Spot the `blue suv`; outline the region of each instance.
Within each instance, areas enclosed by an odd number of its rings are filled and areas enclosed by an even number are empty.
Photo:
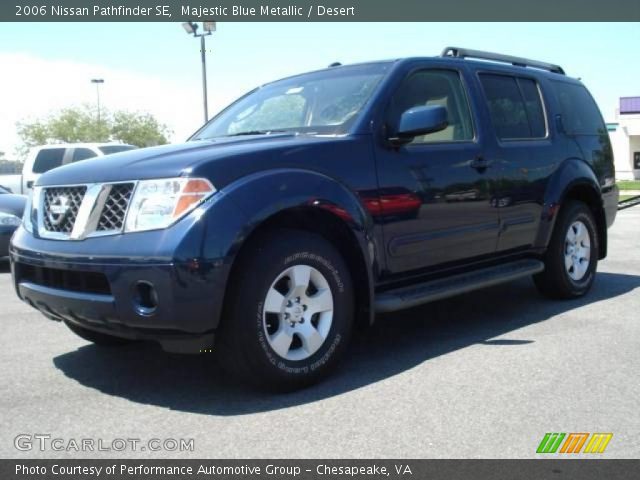
[[[551,298],[572,298],[587,294],[595,278],[597,262],[607,254],[607,229],[614,221],[618,196],[611,145],[602,116],[587,89],[555,64],[460,48],[448,48],[439,56],[331,67],[270,83],[249,92],[209,121],[187,143],[129,151],[48,171],[38,181],[23,221],[10,246],[12,272],[17,296],[51,319],[64,322],[74,333],[97,344],[116,345],[139,340],[157,341],[167,351],[196,353],[213,348],[226,368],[259,386],[279,390],[295,389],[317,381],[334,367],[345,351],[355,325],[370,325],[376,312],[390,312],[530,275],[540,291]]]

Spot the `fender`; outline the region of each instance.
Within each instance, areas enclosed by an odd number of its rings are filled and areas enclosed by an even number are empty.
[[[593,190],[594,194],[601,199],[599,183],[595,174],[591,166],[583,160],[574,156],[563,161],[549,180],[544,195],[544,204],[540,226],[534,244],[534,248],[546,249],[549,243],[558,213],[569,191],[574,187],[578,185],[585,186]],[[601,241],[606,242],[606,235]],[[604,208],[601,204],[599,208]]]
[[[368,281],[368,305],[361,305],[368,313],[370,323],[373,318],[373,293],[375,272],[379,263],[373,232],[374,222],[369,212],[365,210],[357,195],[340,182],[323,174],[311,170],[282,168],[262,171],[244,177],[226,186],[213,197],[220,196],[212,206],[207,209],[208,222],[219,226],[224,220],[219,217],[217,212],[221,210],[241,213],[242,219],[235,218],[230,223],[235,230],[227,240],[233,241],[221,247],[225,250],[223,263],[230,267],[236,259],[237,255],[245,241],[261,224],[274,215],[286,210],[300,207],[321,209],[332,214],[341,221],[346,224],[356,239],[360,251],[365,262]]]

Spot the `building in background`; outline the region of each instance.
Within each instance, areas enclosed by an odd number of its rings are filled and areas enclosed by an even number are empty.
[[[621,97],[619,107],[616,112],[615,122],[607,123],[607,127],[612,144],[615,161],[616,174],[617,180],[629,180],[640,179],[640,96],[634,97]]]

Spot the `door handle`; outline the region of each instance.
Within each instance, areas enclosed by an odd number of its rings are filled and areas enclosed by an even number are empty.
[[[490,166],[490,162],[488,162],[485,158],[481,156],[476,156],[470,163],[470,167],[475,169],[481,172],[485,170]]]
[[[31,189],[33,187],[34,181],[27,181],[26,185],[27,189]]]

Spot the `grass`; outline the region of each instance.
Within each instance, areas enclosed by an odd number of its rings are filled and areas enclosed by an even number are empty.
[[[617,184],[619,188],[621,191],[628,190],[640,190],[640,180],[626,181],[622,180],[624,181],[618,181]]]

